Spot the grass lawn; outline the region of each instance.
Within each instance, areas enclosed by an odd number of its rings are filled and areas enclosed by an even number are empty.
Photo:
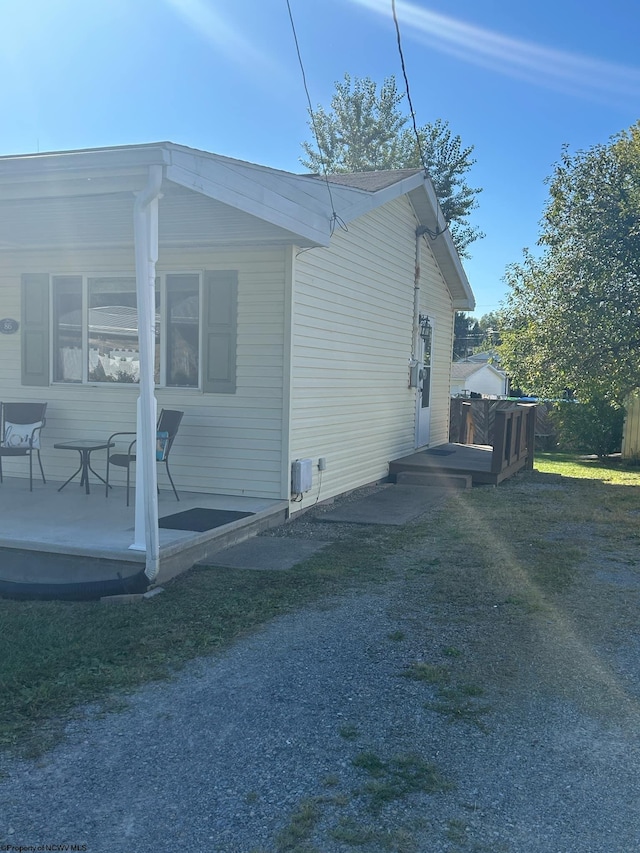
[[[497,488],[478,488],[455,497],[455,512],[444,512],[436,531],[430,519],[400,528],[355,528],[352,538],[339,540],[290,572],[253,572],[197,568],[168,584],[165,594],[135,605],[107,606],[97,603],[34,602],[0,601],[0,684],[3,700],[0,712],[0,746],[39,751],[58,736],[58,721],[84,701],[118,699],[124,691],[148,681],[170,677],[186,660],[213,653],[277,615],[360,584],[385,580],[394,574],[388,566],[388,557],[405,550],[417,564],[404,569],[415,581],[420,571],[444,569],[439,593],[451,604],[461,607],[478,591],[473,585],[501,585],[501,595],[537,608],[545,596],[560,592],[571,584],[577,566],[584,557],[586,542],[578,532],[587,528],[598,533],[600,547],[621,548],[631,561],[637,550],[640,472],[619,465],[554,454],[541,454],[534,472],[521,475]],[[510,570],[514,554],[522,554],[526,548],[527,578]],[[455,573],[464,556],[466,570],[473,570],[473,560],[483,570],[473,582],[468,572]],[[568,534],[558,541],[553,530]],[[424,554],[440,554],[425,563]]]
[[[355,539],[334,544],[290,572],[249,572],[240,570],[197,568],[169,583],[164,594],[132,605],[105,605],[98,602],[20,602],[0,599],[0,689],[4,698],[0,710],[0,746],[22,745],[37,751],[56,735],[55,718],[71,710],[77,703],[101,699],[152,680],[167,678],[186,661],[223,647],[272,618],[324,595],[381,575],[385,554],[374,542]]]

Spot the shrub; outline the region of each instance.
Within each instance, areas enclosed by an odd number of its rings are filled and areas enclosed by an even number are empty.
[[[551,416],[557,430],[559,450],[594,454],[601,458],[615,452],[619,452],[621,448],[624,417],[624,409],[614,405],[604,398],[595,398],[584,402],[557,402]]]

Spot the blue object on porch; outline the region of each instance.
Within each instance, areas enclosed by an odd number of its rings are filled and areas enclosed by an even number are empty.
[[[167,474],[177,501],[180,500],[169,469],[169,455],[184,413],[177,410],[162,409],[157,424],[156,451],[156,460],[165,464]],[[107,455],[106,481],[106,497],[109,493],[109,482],[110,464],[126,468],[127,473],[126,488],[126,503],[129,507],[130,481],[131,466],[136,463],[136,454],[135,450],[136,438],[129,443],[126,453],[115,453]],[[112,444],[114,437],[136,435],[136,432],[128,432],[118,432],[111,435],[108,440]]]

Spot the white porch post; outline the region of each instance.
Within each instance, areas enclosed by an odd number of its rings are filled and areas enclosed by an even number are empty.
[[[140,393],[137,410],[136,475],[135,525],[134,541],[130,548],[147,551],[145,573],[151,582],[155,579],[159,570],[159,545],[156,454],[156,418],[157,404],[154,393],[155,331],[155,269],[158,256],[158,204],[162,179],[162,166],[154,165],[149,167],[149,178],[146,188],[136,196],[134,208],[134,232],[138,326],[140,357]]]

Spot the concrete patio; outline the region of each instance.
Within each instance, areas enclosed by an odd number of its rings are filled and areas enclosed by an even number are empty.
[[[22,593],[18,597],[28,597],[27,592],[54,585],[68,585],[72,597],[84,597],[73,594],[73,587],[102,583],[115,585],[112,591],[117,591],[118,582],[140,575],[145,566],[145,552],[130,549],[134,536],[134,505],[127,507],[124,487],[114,487],[107,498],[100,484],[91,483],[91,493],[87,496],[84,489],[72,481],[62,492],[58,492],[59,483],[34,480],[32,493],[27,479],[5,477],[0,489],[0,594]],[[180,502],[176,501],[172,491],[161,490],[158,500],[158,514],[162,517],[194,508],[240,511],[251,515],[203,532],[160,528],[160,573],[156,582],[162,583],[226,547],[286,520],[288,501],[180,491]]]

